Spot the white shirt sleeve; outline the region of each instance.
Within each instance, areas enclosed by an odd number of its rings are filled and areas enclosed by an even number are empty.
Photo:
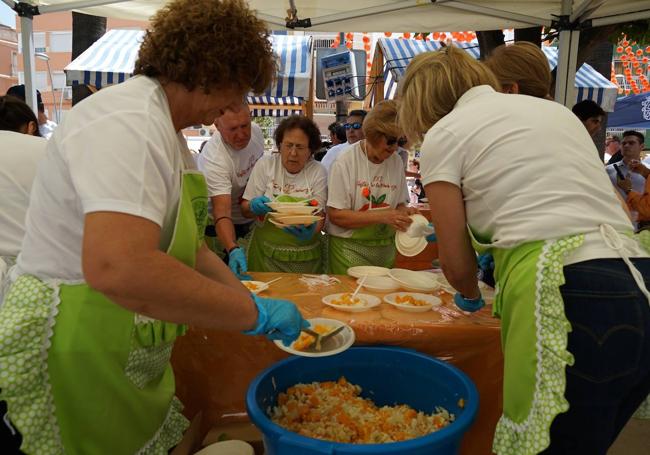
[[[126,113],[122,112],[106,119],[99,129],[85,129],[74,135],[67,137],[61,145],[65,149],[72,183],[80,199],[84,214],[99,211],[111,211],[125,213],[146,218],[162,226],[166,214],[169,195],[173,192],[174,178],[177,174],[171,157],[178,153],[178,144],[164,140],[168,135],[163,132],[164,126],[153,123],[144,135],[136,131],[129,135],[123,133],[133,130],[132,125],[141,125],[142,112]]]
[[[410,201],[408,186],[406,180],[405,174],[404,173],[404,169],[400,166],[403,162],[401,159],[396,166],[395,165],[398,177],[398,187],[402,189],[398,193],[397,205],[403,203],[408,204]]]
[[[264,156],[258,160],[254,166],[244,192],[243,199],[250,201],[254,198],[265,194],[268,182],[270,178],[268,174],[268,168],[272,161],[272,157]]]
[[[318,162],[314,161],[315,166],[314,164],[313,168],[315,169],[314,175],[312,179],[313,183],[312,190],[314,198],[318,201],[320,207],[325,207],[327,201],[328,187],[327,183],[328,177],[326,169]]]
[[[433,127],[426,135],[421,147],[420,158],[420,166],[421,180],[424,185],[438,181],[445,181],[461,187],[463,156],[463,152],[458,147],[459,141],[452,133],[445,129]]]
[[[354,209],[352,197],[353,189],[351,185],[355,185],[355,172],[341,160],[335,160],[329,171],[328,182],[328,193],[327,206],[337,209]]]
[[[208,188],[208,197],[223,195],[231,195],[233,172],[232,161],[228,155],[219,148],[223,146],[218,133],[215,133],[205,146],[198,159],[199,168],[204,174]]]

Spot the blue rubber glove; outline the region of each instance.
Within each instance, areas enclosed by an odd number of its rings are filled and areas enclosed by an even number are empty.
[[[256,215],[260,216],[264,215],[272,210],[272,209],[264,203],[271,202],[269,198],[263,195],[253,198],[250,203],[250,210]]]
[[[228,265],[232,272],[236,275],[238,279],[243,280],[250,280],[253,278],[251,276],[246,274],[247,270],[247,264],[245,255],[243,249],[238,247],[230,251],[228,259]]]
[[[258,316],[255,328],[253,330],[242,332],[248,335],[263,335],[272,340],[281,340],[285,346],[289,346],[299,337],[301,330],[310,326],[309,322],[302,318],[301,314],[295,305],[291,301],[266,298],[252,295],[258,310]]]
[[[426,235],[426,241],[430,243],[438,242],[437,241],[437,237],[435,233],[435,232],[431,234],[430,233],[427,237]],[[428,226],[433,227],[433,224],[431,223],[428,224],[430,225]]]
[[[474,312],[479,310],[485,306],[485,303],[481,295],[475,299],[470,299],[466,298],[460,293],[456,293],[454,296],[454,302],[461,310],[470,312]]]
[[[484,271],[494,270],[495,266],[494,260],[493,256],[489,253],[485,253],[480,255],[479,255],[477,259],[478,265],[479,268]]]
[[[315,222],[307,226],[305,225],[291,226],[283,228],[284,231],[296,237],[299,241],[304,242],[312,239],[314,235],[316,229],[317,223]]]

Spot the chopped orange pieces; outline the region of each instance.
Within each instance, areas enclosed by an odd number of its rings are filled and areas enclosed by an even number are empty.
[[[417,299],[415,298],[411,295],[397,295],[395,298],[395,302],[399,304],[402,304],[416,306],[425,306],[429,305],[429,303],[423,300]]]
[[[356,297],[352,298],[352,293],[344,293],[340,298],[332,300],[331,304],[342,306],[356,306],[365,304],[365,300],[361,299],[362,298]]]

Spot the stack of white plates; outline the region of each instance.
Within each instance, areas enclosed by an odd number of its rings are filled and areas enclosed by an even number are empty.
[[[323,219],[323,217],[312,215],[288,215],[284,214],[281,216],[277,216],[269,220],[273,224],[279,227],[283,227],[301,225],[310,225],[314,223]]]
[[[396,290],[400,288],[400,284],[398,283],[388,276],[367,276],[364,282],[363,287],[371,291],[382,292],[386,292]],[[363,278],[358,278],[356,283],[360,284]]]
[[[316,206],[312,206],[304,205],[304,203],[300,203],[303,205],[292,205],[288,206],[280,205],[276,205],[282,203],[267,203],[274,211],[269,213],[270,216],[274,217],[286,215],[309,215],[320,209],[320,208]]]
[[[365,276],[372,277],[387,276],[390,270],[388,268],[375,266],[356,266],[348,268],[347,273],[349,275],[356,278],[361,278]]]
[[[439,286],[437,278],[433,273],[420,271],[414,271],[403,269],[392,269],[388,272],[390,277],[401,285],[404,289],[423,292],[430,292],[436,290]]]

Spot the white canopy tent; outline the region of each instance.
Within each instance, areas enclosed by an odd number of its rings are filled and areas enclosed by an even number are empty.
[[[308,31],[365,31],[370,32],[397,31],[480,30],[529,27],[542,25],[560,30],[560,40],[556,92],[556,100],[564,104],[571,104],[575,98],[574,85],[579,35],[582,28],[598,26],[650,18],[650,0],[510,0],[429,0],[358,0],[352,3],[348,0],[247,0],[259,17],[267,22],[269,28],[277,30],[290,28]],[[164,4],[166,0],[52,0],[21,2],[2,0],[20,14],[27,102],[35,107],[34,68],[34,50],[32,34],[32,16],[52,12],[73,10],[101,16],[141,20],[146,20]]]

